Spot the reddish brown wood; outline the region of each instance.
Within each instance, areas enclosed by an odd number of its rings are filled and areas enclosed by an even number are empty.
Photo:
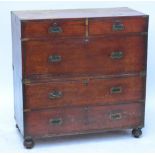
[[[147,32],[148,27],[147,26],[148,20],[147,16],[145,16],[143,17],[124,18],[114,18],[108,19],[105,18],[101,19],[95,19],[89,20],[89,34],[91,35],[95,35],[110,34],[114,34],[132,32]],[[114,24],[115,24],[118,23],[123,24],[124,28],[123,30],[115,31],[112,28]]]
[[[54,20],[36,21],[32,21],[22,22],[22,27],[23,31],[22,38],[45,37],[49,37],[68,36],[84,36],[85,34],[85,20],[83,19],[68,19],[66,20],[60,19],[58,20]],[[55,25],[55,24],[60,27],[61,27],[62,31],[63,32],[57,33],[55,33],[49,32],[49,28]]]
[[[15,113],[16,123],[25,139],[24,143],[26,147],[33,147],[33,138],[37,138],[73,134],[94,132],[127,128],[135,128],[132,133],[136,138],[141,134],[140,130],[144,125],[145,92],[146,82],[147,43],[148,21],[148,15],[139,12],[128,8],[116,8],[112,9],[98,9],[76,10],[29,11],[22,11],[12,12],[13,64]],[[49,99],[49,94],[54,91],[58,91],[62,92],[62,97],[55,99]],[[54,25],[60,26],[63,32],[57,33],[49,33],[49,28]],[[56,55],[60,56],[62,60],[56,63],[49,62],[49,56]],[[119,59],[112,59],[111,54],[117,51],[123,52],[123,57]],[[116,23],[123,24],[124,29],[115,31],[112,26]],[[123,92],[117,93],[111,93],[112,87],[121,87]],[[52,124],[53,119],[58,124]]]
[[[146,42],[146,36],[132,35],[131,36],[107,37],[95,37],[89,38],[89,42],[86,44],[84,38],[80,38],[72,39],[71,38],[65,39],[58,39],[43,41],[31,41],[23,43],[24,50],[25,54],[24,60],[25,64],[24,73],[25,71],[25,76],[29,76],[33,74],[41,74],[64,75],[70,75],[68,76],[75,75],[95,75],[97,74],[102,75],[115,74],[133,72],[139,72],[146,69],[145,68]],[[60,55],[62,57],[62,61],[57,63],[52,63],[48,61],[49,56],[55,55],[54,54]],[[120,59],[111,59],[111,53],[116,51],[122,51],[124,56]]]
[[[108,106],[97,106],[81,107],[61,108],[45,110],[25,113],[26,130],[26,135],[34,137],[41,137],[52,136],[70,134],[74,134],[86,132],[94,132],[98,130],[103,130],[101,131],[107,130],[114,129],[138,127],[143,126],[143,112],[144,108],[142,104],[135,103],[133,104],[131,103],[129,104],[112,105]],[[62,119],[62,123],[58,125],[50,124],[50,120],[57,118]],[[114,115],[121,115],[115,119],[114,120]]]
[[[26,100],[25,104],[25,108],[31,109],[35,109],[53,107],[60,107],[78,105],[91,105],[100,104],[104,105],[107,104],[116,103],[115,104],[124,102],[133,101],[143,100],[144,98],[144,78],[136,77],[137,76],[133,77],[122,78],[112,79],[104,79],[106,80],[98,79],[94,79],[88,80],[88,83],[83,83],[85,82],[84,80],[76,81],[57,82],[39,83],[27,85],[25,87],[25,96]],[[58,91],[62,92],[63,96],[59,98],[53,99],[49,99],[49,93],[54,92],[54,91]],[[111,94],[111,88],[115,87],[122,87],[122,92],[117,94]]]
[[[88,19],[88,25],[86,25],[86,19],[65,19],[67,20],[61,19],[45,20],[39,21],[41,20],[23,21],[22,24],[22,38],[42,38],[51,37],[70,36],[85,36],[85,31],[87,26],[89,30],[89,36],[93,35],[114,34],[128,33],[133,32],[131,33],[138,32],[147,32],[147,28],[148,18],[147,16],[140,16],[138,17],[124,17],[102,18]],[[62,31],[63,32],[55,33],[51,33],[49,32],[49,28],[53,26],[55,24],[60,27],[61,27]],[[119,31],[114,31],[112,27],[115,23],[120,23],[124,25],[124,29]]]

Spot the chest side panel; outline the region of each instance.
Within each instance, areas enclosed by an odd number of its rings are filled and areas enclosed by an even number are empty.
[[[13,72],[13,76],[14,94],[14,116],[17,124],[21,133],[24,134],[24,125],[23,120],[24,122],[23,109],[23,93],[22,76],[22,60],[21,43],[21,39],[20,41],[21,33],[21,24],[19,19],[12,13],[11,16],[12,34],[12,54]]]

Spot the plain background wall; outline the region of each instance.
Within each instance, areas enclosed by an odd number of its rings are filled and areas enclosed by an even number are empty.
[[[117,1],[113,2],[99,2],[94,2],[0,2],[0,67],[0,152],[27,152],[22,145],[22,139],[15,127],[13,103],[13,91],[12,68],[12,53],[11,30],[11,24],[10,11],[15,10],[32,10],[39,9],[44,10],[48,9],[87,8],[96,8],[119,7],[130,7],[134,9],[138,10],[150,15],[149,31],[148,46],[148,68],[147,87],[146,114],[145,121],[146,119],[145,127],[143,130],[143,136],[139,139],[135,139],[130,136],[130,132],[126,131],[109,133],[87,135],[83,136],[75,137],[68,137],[55,139],[51,139],[38,142],[34,148],[30,152],[68,152],[155,152],[155,133],[154,135],[155,127],[154,119],[155,117],[155,94],[154,96],[155,88],[155,74],[154,70],[155,66],[155,8],[155,2],[139,2],[121,2]]]

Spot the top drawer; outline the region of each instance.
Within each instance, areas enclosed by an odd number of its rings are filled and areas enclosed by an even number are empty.
[[[63,36],[61,37],[68,36],[84,36],[86,35],[91,36],[96,35],[113,34],[117,34],[135,32],[147,32],[148,22],[148,17],[146,16],[141,16],[139,17],[123,17],[103,18],[93,18],[85,19],[87,18],[75,19],[64,19],[44,20],[35,20],[23,21],[22,24],[22,38],[39,38],[54,37]]]
[[[49,37],[54,36],[52,37],[59,36],[84,36],[85,32],[85,20],[83,19],[60,19],[56,20],[37,20],[23,21],[22,24],[22,38],[34,38]]]
[[[113,18],[99,18],[89,19],[89,35],[93,35],[108,34],[128,33],[133,32],[133,33],[138,32],[147,32],[148,26],[148,17],[146,16],[143,16],[139,17],[123,17],[117,18],[119,17]]]

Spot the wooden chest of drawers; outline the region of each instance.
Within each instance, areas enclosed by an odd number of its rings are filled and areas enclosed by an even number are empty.
[[[14,93],[14,101],[15,117],[18,128],[24,138],[24,145],[28,148],[33,147],[35,139],[40,138],[65,135],[69,135],[98,132],[121,129],[133,129],[132,133],[136,138],[142,134],[141,129],[144,125],[145,97],[147,49],[148,15],[147,15],[128,8],[114,8],[112,9],[101,9],[42,11],[20,11],[12,12],[13,59]]]

